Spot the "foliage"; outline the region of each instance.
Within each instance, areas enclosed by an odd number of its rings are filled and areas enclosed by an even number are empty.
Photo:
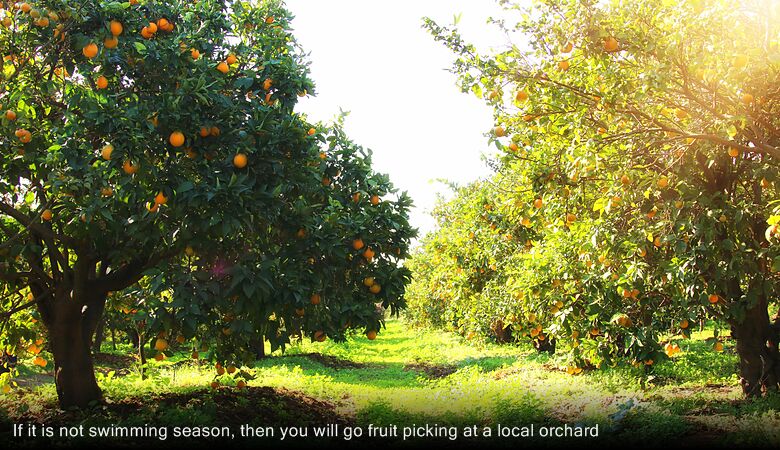
[[[439,217],[465,217],[463,224],[444,224],[415,258],[414,310],[423,314],[437,310],[442,299],[469,304],[442,314],[461,328],[483,332],[498,321],[519,333],[532,332],[571,344],[574,368],[610,362],[616,357],[648,364],[678,351],[673,342],[661,347],[666,333],[686,335],[695,318],[712,317],[743,329],[738,337],[758,353],[769,338],[767,308],[777,300],[779,249],[777,242],[778,97],[775,89],[779,56],[777,4],[770,2],[642,0],[625,6],[625,2],[541,1],[527,9],[503,0],[508,18],[493,21],[511,36],[520,35],[527,41],[485,55],[463,40],[457,31],[426,20],[425,27],[458,56],[453,66],[463,92],[476,94],[494,108],[496,125],[488,137],[502,152],[494,179],[459,190],[460,197],[439,208]],[[435,262],[444,254],[473,273],[473,257],[482,253],[496,255],[495,270],[463,292],[464,278]],[[493,208],[505,224],[476,220],[482,208]],[[516,238],[509,249],[495,253],[517,229],[530,236],[531,244]],[[717,330],[709,344],[719,347]],[[753,378],[745,392],[756,391]],[[750,329],[762,330],[754,341]]]

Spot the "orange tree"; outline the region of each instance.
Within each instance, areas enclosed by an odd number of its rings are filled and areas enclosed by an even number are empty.
[[[411,201],[404,195],[395,196],[387,177],[371,172],[369,154],[345,138],[338,125],[331,129],[312,125],[293,111],[298,96],[313,90],[301,52],[289,30],[290,15],[274,0],[256,5],[229,1],[118,2],[54,0],[7,5],[0,29],[0,48],[4,57],[0,98],[3,108],[0,165],[0,271],[7,317],[33,307],[47,330],[60,405],[83,406],[102,396],[94,376],[90,349],[94,330],[105,308],[107,293],[126,289],[148,275],[146,287],[161,295],[133,307],[148,313],[162,339],[174,328],[188,338],[219,339],[214,359],[242,361],[254,332],[261,331],[279,345],[294,330],[342,338],[348,328],[374,332],[381,323],[374,305],[400,306],[407,272],[397,266],[413,233],[405,217]],[[22,334],[4,337],[10,347]]]
[[[570,242],[569,250],[560,255],[563,266],[547,290],[544,283],[530,282],[539,295],[525,296],[520,304],[532,308],[556,306],[545,322],[551,333],[572,343],[574,358],[585,361],[622,355],[650,364],[658,354],[655,334],[671,331],[686,333],[692,318],[703,314],[728,323],[739,355],[741,383],[746,396],[777,389],[780,370],[777,320],[771,322],[769,311],[777,305],[779,260],[776,200],[780,129],[777,121],[780,6],[773,2],[639,0],[628,7],[618,2],[540,1],[529,11],[505,1],[509,20],[495,21],[496,26],[521,34],[526,43],[483,56],[456,32],[426,20],[428,30],[458,55],[454,68],[463,91],[476,93],[494,107],[496,124],[489,137],[503,151],[499,170],[513,174],[517,200],[545,242]],[[668,342],[665,353],[672,355],[680,348]],[[533,264],[515,266],[518,270],[539,268]],[[590,350],[579,342],[587,337]]]

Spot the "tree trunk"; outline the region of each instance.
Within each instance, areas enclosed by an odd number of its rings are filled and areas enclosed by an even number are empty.
[[[736,340],[736,348],[739,359],[740,382],[745,395],[749,397],[761,396],[763,392],[777,391],[780,378],[780,356],[777,345],[778,338],[776,327],[770,324],[766,298],[761,298],[756,305],[745,311],[744,320],[731,322],[732,335]]]
[[[61,408],[85,407],[102,399],[102,393],[96,382],[92,354],[92,338],[103,311],[105,296],[98,293],[90,293],[88,298],[81,302],[70,297],[70,292],[64,293],[60,292],[47,312],[47,323],[54,362],[55,385]]]
[[[260,334],[256,346],[257,359],[260,360],[266,358],[265,347],[264,343],[265,343],[264,335]]]
[[[94,334],[94,342],[93,346],[95,353],[101,353],[102,344],[105,338],[105,319],[103,316],[99,321],[96,330]]]

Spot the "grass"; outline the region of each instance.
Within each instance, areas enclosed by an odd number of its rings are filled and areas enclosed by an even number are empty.
[[[598,425],[605,443],[664,444],[685,442],[694,445],[780,445],[780,396],[744,401],[735,376],[737,360],[729,343],[723,353],[716,353],[702,340],[708,337],[707,330],[679,343],[684,352],[673,359],[655,364],[650,371],[623,365],[571,376],[560,370],[555,356],[536,353],[531,347],[468,343],[458,336],[444,332],[409,329],[401,320],[391,320],[375,342],[360,337],[345,343],[301,343],[288,348],[284,355],[276,353],[244,371],[253,378],[244,392],[226,386],[214,392],[206,387],[216,376],[210,364],[192,364],[184,351],[163,362],[150,361],[147,380],[142,380],[127,358],[110,358],[98,366],[99,380],[109,403],[91,410],[63,412],[56,410],[56,394],[49,378],[25,366],[20,375],[21,388],[0,398],[0,421],[7,423],[26,419],[40,422],[201,424],[315,424],[341,420],[344,424],[398,426],[427,423],[461,427],[471,426]],[[493,443],[516,446],[517,440],[503,439]],[[119,346],[116,355],[127,355],[131,349]],[[223,376],[223,384],[231,385],[231,377]],[[554,443],[567,444],[562,438]]]

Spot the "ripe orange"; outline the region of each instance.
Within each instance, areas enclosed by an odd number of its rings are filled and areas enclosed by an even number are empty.
[[[162,338],[158,338],[155,342],[154,349],[160,351],[165,351],[168,347],[168,343],[166,339]]]
[[[200,52],[196,49],[192,48],[194,49],[191,49],[191,56],[193,60],[196,60],[200,58]]]
[[[359,238],[354,240],[353,241],[352,245],[355,250],[359,250],[364,247],[364,242],[362,241],[363,240]]]
[[[273,16],[268,16],[265,21],[267,24],[271,24],[274,23],[275,20]]]
[[[716,294],[710,294],[708,298],[708,299],[711,304],[715,304],[719,302],[720,298],[720,296]]]
[[[509,149],[513,152],[517,152],[519,149],[518,145],[516,143],[512,142],[511,144],[510,142]]]
[[[163,205],[167,203],[168,199],[164,194],[163,192],[159,192],[155,197],[154,202],[159,205]]]
[[[569,62],[564,60],[559,62],[558,65],[559,70],[563,71],[567,71],[569,69],[570,65],[570,63]]]
[[[614,52],[618,50],[619,48],[619,44],[617,40],[613,37],[611,36],[607,38],[606,38],[604,43],[604,47],[605,51],[610,52]]]
[[[31,11],[32,7],[28,3],[24,2],[19,5],[20,10],[25,13],[29,13]]]
[[[104,77],[106,76],[100,76],[96,81],[96,87],[99,89],[104,89],[108,87],[108,80]]]
[[[668,177],[664,176],[660,178],[659,178],[657,182],[658,187],[663,189],[667,187],[669,183]]]
[[[98,49],[97,45],[93,42],[91,42],[85,46],[82,50],[83,55],[88,58],[90,59],[94,58],[97,54],[98,53]]]
[[[739,156],[740,152],[740,150],[736,148],[730,147],[728,150],[729,157],[736,158]]]
[[[111,37],[106,37],[104,40],[104,46],[109,49],[113,49],[117,47],[119,42],[117,37],[113,36],[109,36]]]
[[[155,34],[158,30],[158,27],[156,23],[152,22],[150,22],[147,27],[146,27],[151,34]]]
[[[263,89],[267,91],[268,90],[270,89],[273,83],[272,79],[270,78],[268,78],[264,80],[263,85]]]
[[[631,180],[629,176],[625,174],[621,176],[621,183],[624,185],[629,185],[631,182]]]
[[[325,186],[329,186],[331,183],[331,179],[328,177],[323,177],[322,180],[322,184]]]
[[[568,223],[572,223],[576,221],[576,215],[572,213],[567,213],[566,216],[566,222]]]
[[[319,294],[317,293],[311,294],[310,301],[312,305],[316,305],[320,304],[321,300],[321,298]]]
[[[233,161],[234,166],[239,169],[242,169],[246,167],[248,160],[246,155],[242,153],[239,153],[234,156]]]
[[[369,330],[366,334],[367,339],[370,340],[375,340],[377,336],[377,332],[374,330]]]
[[[246,386],[246,382],[243,380],[239,380],[236,385],[238,389],[244,389]]]
[[[50,209],[46,209],[42,212],[41,217],[44,221],[51,221],[53,217],[53,213]]]
[[[231,54],[227,56],[226,60],[227,64],[232,65],[236,63],[237,62],[237,58],[235,55]]]
[[[375,284],[375,281],[373,277],[367,277],[363,280],[363,283],[366,287],[370,287]]]
[[[353,193],[352,197],[352,201],[355,203],[357,203],[359,202],[361,197],[361,193],[359,192],[355,192],[357,193]]]
[[[164,18],[159,18],[156,24],[159,30],[166,31],[170,24],[168,20]]]
[[[220,136],[221,132],[219,128],[216,126],[212,126],[209,131],[210,135],[215,137]]]
[[[237,369],[236,366],[232,365],[229,365],[227,368],[227,372],[228,374],[232,374],[236,372]]]
[[[220,62],[217,66],[217,70],[224,74],[227,74],[229,70],[229,68],[228,64],[224,62]]]
[[[210,130],[208,127],[202,126],[199,131],[199,135],[202,137],[208,137],[210,134]]]
[[[573,46],[572,42],[567,42],[561,49],[561,53],[569,53],[573,50]]]
[[[316,133],[316,129],[314,128],[310,128],[307,133],[310,136],[314,135]]]
[[[123,31],[123,26],[119,21],[113,20],[112,19],[109,26],[111,34],[116,37],[117,36],[121,35]]]
[[[516,100],[519,101],[525,101],[528,99],[528,95],[526,91],[521,90],[517,92],[516,96]]]
[[[505,130],[500,126],[499,126],[494,129],[494,133],[496,137],[501,137],[505,136]]]
[[[372,196],[370,200],[371,204],[375,206],[379,204],[379,199],[378,195],[372,195]]]
[[[221,384],[217,381],[213,381],[210,383],[210,387],[213,389],[218,389],[220,385]]]
[[[713,347],[714,351],[718,352],[722,352],[723,350],[723,344],[720,342],[716,342]]]
[[[754,96],[746,93],[742,97],[742,103],[746,105],[750,105],[754,100]]]
[[[684,329],[688,328],[689,324],[689,322],[687,319],[683,319],[680,324],[680,328]]]
[[[367,248],[363,253],[364,258],[369,261],[375,256],[375,253],[371,248]]]
[[[176,342],[180,344],[185,342],[186,338],[182,335],[178,335],[176,339]]]
[[[542,208],[543,204],[543,199],[541,198],[536,198],[533,203],[534,207],[538,209]]]
[[[17,119],[17,114],[12,110],[7,110],[5,114],[6,119],[10,121],[13,121]]]
[[[182,132],[177,130],[177,131],[172,132],[169,137],[169,141],[171,145],[175,147],[179,147],[183,145],[185,141],[185,137],[183,133]]]
[[[142,37],[146,39],[150,39],[153,37],[153,33],[150,31],[149,27],[143,27],[140,33]]]
[[[138,170],[139,169],[139,165],[138,164],[134,164],[129,160],[125,160],[123,164],[123,170],[126,174],[130,175],[135,174]]]
[[[381,287],[377,282],[369,287],[369,291],[374,294],[377,294],[381,292]]]
[[[326,335],[324,331],[316,331],[313,336],[314,340],[315,340],[318,342],[323,342],[325,341],[327,336]]]

